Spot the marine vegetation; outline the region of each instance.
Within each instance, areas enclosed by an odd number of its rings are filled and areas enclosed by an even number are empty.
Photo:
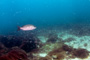
[[[72,53],[72,55],[76,56],[74,57],[82,58],[83,59],[88,57],[89,55],[89,51],[88,51],[85,49],[75,49]]]
[[[75,58],[83,59],[88,58],[89,55],[89,51],[85,49],[77,48],[77,49],[72,47],[65,44],[63,43],[65,42],[60,41],[63,39],[59,39],[59,41],[57,37],[56,35],[52,35],[50,38],[50,39],[47,40],[47,42],[42,44],[40,40],[36,37],[32,35],[30,36],[32,37],[26,38],[22,37],[18,36],[19,37],[13,36],[0,36],[0,60],[60,60],[67,59],[67,60]],[[55,40],[57,39],[58,42],[52,42],[53,38],[55,38],[54,40]],[[67,39],[70,40],[68,39],[72,40],[72,38]]]
[[[12,48],[12,49],[5,54],[4,53],[1,57],[0,55],[0,60],[28,60],[28,59],[27,55],[25,51],[19,48]]]

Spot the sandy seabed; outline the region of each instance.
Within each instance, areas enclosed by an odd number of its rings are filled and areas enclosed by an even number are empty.
[[[26,41],[26,37],[23,41],[23,38],[18,37],[14,38],[16,37],[10,38],[13,36],[8,36],[7,38],[3,37],[6,38],[3,40],[7,39],[8,41],[11,40],[11,42],[13,42],[24,42],[20,44],[16,47],[17,44],[15,43],[16,45],[12,47],[13,46],[9,46],[10,47],[12,48],[10,48],[4,47],[4,48],[2,47],[3,45],[0,46],[2,49],[0,50],[1,54],[2,52],[4,53],[0,55],[1,56],[0,59],[2,59],[6,57],[7,59],[5,60],[13,60],[17,59],[26,60],[90,60],[90,42],[89,44],[90,40],[90,35],[86,34],[85,36],[83,33],[83,35],[72,33],[71,32],[73,31],[69,30],[71,31],[67,31],[61,30],[63,31],[55,30],[49,30],[42,32],[40,30],[39,34],[38,34],[34,37],[31,35],[29,35],[33,37],[34,38],[27,39]],[[7,52],[5,52],[5,48],[7,50]],[[6,43],[5,40],[4,42]],[[34,47],[33,49],[31,48]],[[11,45],[13,44],[11,43],[11,44]],[[34,40],[36,41],[33,41]],[[10,44],[9,42],[8,43]],[[14,53],[16,54],[13,54]]]
[[[43,33],[37,37],[40,39],[41,43],[45,44],[40,48],[41,49],[37,52],[39,53],[32,53],[37,56],[39,57],[37,57],[38,59],[36,60],[90,60],[90,43],[89,45],[90,40],[90,36],[89,35],[85,35],[79,36],[71,33],[67,31],[58,32],[60,31],[57,32],[53,31],[56,33],[49,33],[51,34],[47,33],[47,32],[43,34]],[[47,34],[49,35],[46,35]]]

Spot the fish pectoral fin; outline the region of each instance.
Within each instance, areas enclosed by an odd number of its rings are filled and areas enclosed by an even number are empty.
[[[16,26],[18,27],[17,30],[18,32],[20,30],[20,26]]]

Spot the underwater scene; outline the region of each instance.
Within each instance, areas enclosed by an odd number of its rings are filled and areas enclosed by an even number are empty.
[[[0,0],[0,60],[90,60],[90,0]]]

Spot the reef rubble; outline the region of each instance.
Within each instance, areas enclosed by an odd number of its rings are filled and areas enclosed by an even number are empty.
[[[81,40],[81,44],[83,40],[84,42],[85,41],[84,39],[88,38],[86,36],[84,37],[79,37],[73,35],[67,34],[61,33],[63,34],[58,33],[58,35],[54,34],[48,34],[50,35],[45,38],[47,39],[43,44],[42,40],[43,42],[43,39],[41,40],[39,35],[39,39],[38,36],[32,36],[28,38],[26,38],[19,36],[0,36],[0,60],[88,60],[90,59],[89,55],[90,57],[90,51],[87,49],[81,47],[80,49],[77,45],[78,48],[72,47],[75,46],[71,43],[77,44],[75,43],[77,42],[78,44]],[[85,44],[81,46],[87,47],[88,44],[85,42],[87,44]],[[80,41],[78,42],[77,38],[79,38]]]

